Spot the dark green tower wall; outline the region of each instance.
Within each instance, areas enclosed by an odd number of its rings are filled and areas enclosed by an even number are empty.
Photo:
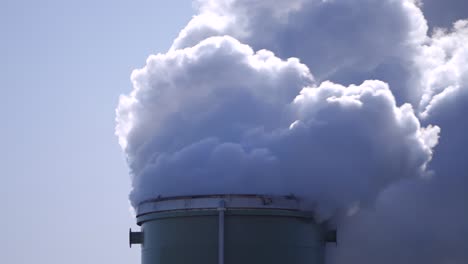
[[[264,209],[226,209],[224,219],[224,264],[324,264],[325,231],[322,225],[316,223],[310,215],[302,212],[296,211]],[[142,228],[143,239],[142,248],[142,264],[218,264],[219,229],[219,210],[194,210],[151,213],[139,216],[137,220]]]

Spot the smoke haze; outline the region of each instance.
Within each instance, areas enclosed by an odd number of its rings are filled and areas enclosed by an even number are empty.
[[[468,264],[468,165],[468,139],[465,135],[468,125],[468,20],[455,21],[449,28],[440,28],[443,19],[428,23],[422,11],[433,14],[434,1],[391,0],[279,1],[212,0],[195,2],[197,13],[175,40],[167,52],[149,56],[144,67],[132,72],[133,92],[121,96],[117,111],[116,134],[128,160],[133,186],[130,199],[133,206],[146,199],[162,196],[225,193],[293,194],[300,197],[324,219],[333,217],[340,231],[340,246],[330,250],[330,263],[399,263]],[[460,6],[455,1],[448,1],[447,5]]]

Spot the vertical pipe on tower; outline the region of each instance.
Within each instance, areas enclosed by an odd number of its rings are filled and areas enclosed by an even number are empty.
[[[218,264],[224,264],[224,228],[225,208],[225,204],[224,200],[221,200],[219,205],[218,212]]]

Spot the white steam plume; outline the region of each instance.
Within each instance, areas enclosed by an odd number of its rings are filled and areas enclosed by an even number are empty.
[[[307,68],[296,59],[282,60],[265,50],[254,53],[251,48],[230,37],[211,37],[192,47],[150,57],[145,68],[136,71],[131,75],[135,89],[130,96],[122,96],[118,110],[118,122],[117,133],[127,154],[134,178],[131,198],[134,205],[143,200],[161,195],[166,196],[215,193],[246,193],[295,194],[307,198],[325,209],[344,207],[350,203],[369,202],[383,188],[397,180],[423,174],[432,154],[431,148],[437,143],[438,127],[421,128],[410,104],[397,107],[389,87],[381,81],[367,81],[359,86],[354,85],[346,87],[326,81],[315,88],[313,78]]]
[[[174,42],[172,49],[189,47],[208,37],[228,34],[253,47],[254,50],[267,49],[272,51],[281,58],[297,57],[310,68],[318,80],[330,80],[348,85],[359,83],[369,79],[380,79],[390,84],[399,102],[416,101],[415,95],[408,90],[406,82],[411,73],[412,54],[426,41],[427,25],[421,12],[414,0],[335,0],[331,1],[315,0],[265,0],[239,0],[233,1],[207,0],[198,2],[199,12],[181,32]]]
[[[324,218],[333,216],[340,230],[340,245],[330,252],[330,263],[390,263],[463,264],[468,263],[468,141],[468,22],[460,19],[451,29],[433,28],[438,22],[432,22],[433,34],[428,36],[428,26],[421,9],[432,10],[435,1],[397,0],[315,0],[270,0],[197,1],[198,13],[181,32],[167,53],[150,56],[145,67],[132,73],[134,91],[121,97],[117,111],[117,134],[131,169],[133,188],[130,198],[134,207],[142,200],[159,196],[217,193],[249,193],[294,194],[303,198]]]

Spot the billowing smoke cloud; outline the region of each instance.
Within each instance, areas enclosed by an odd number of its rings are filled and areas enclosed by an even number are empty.
[[[422,47],[421,55],[417,61],[417,69],[421,78],[419,84],[423,95],[419,107],[422,122],[438,125],[442,129],[440,141],[435,150],[434,158],[429,166],[435,173],[433,178],[426,180],[411,180],[388,189],[377,203],[376,212],[359,214],[352,220],[342,219],[348,233],[345,237],[349,239],[347,249],[343,248],[336,255],[336,263],[343,263],[345,259],[353,259],[351,263],[366,262],[393,263],[426,263],[430,264],[451,263],[459,264],[468,262],[468,208],[466,204],[468,200],[468,139],[465,132],[468,127],[468,48],[468,21],[457,21],[452,29],[437,30],[428,43]],[[351,251],[363,249],[373,253],[368,256],[359,256]],[[364,238],[364,244],[357,247],[351,239]]]
[[[255,1],[197,1],[198,13],[181,32],[167,53],[149,56],[145,67],[132,73],[133,91],[121,97],[117,111],[116,133],[127,156],[133,180],[130,199],[134,207],[143,200],[159,196],[219,193],[248,193],[293,194],[302,198],[324,218],[333,217],[340,229],[340,246],[330,251],[330,263],[404,263],[455,264],[468,263],[468,173],[468,139],[465,135],[468,125],[468,21],[457,21],[451,29],[433,28],[430,33],[420,7],[429,8],[425,2],[409,0]]]
[[[199,1],[199,14],[195,16],[174,42],[172,49],[192,46],[207,37],[228,34],[252,46],[254,50],[265,49],[271,50],[281,58],[297,57],[307,64],[318,80],[331,80],[347,85],[370,79],[378,79],[390,83],[399,102],[405,102],[414,95],[405,89],[413,52],[426,40],[427,26],[420,10],[412,0],[369,0],[325,1],[321,0],[267,1],[252,1],[248,0],[226,1],[209,0],[211,1]]]
[[[457,264],[468,263],[468,208],[466,204],[468,200],[468,139],[465,132],[468,127],[468,53],[468,21],[457,21],[451,29],[436,29],[433,36],[424,43],[412,56],[414,61],[412,75],[415,93],[420,95],[420,101],[416,106],[423,124],[433,124],[441,127],[441,136],[429,168],[435,173],[432,177],[425,179],[409,179],[392,186],[381,193],[373,210],[362,210],[352,217],[343,217],[339,219],[342,237],[341,246],[331,254],[332,263],[406,263],[411,264],[415,263],[438,264],[450,263]]]
[[[423,174],[432,154],[432,148],[437,142],[438,127],[421,128],[412,108],[409,104],[398,107],[388,86],[381,81],[366,81],[362,85],[346,87],[326,81],[316,87],[308,68],[296,59],[281,60],[268,51],[262,50],[256,53],[249,47],[230,37],[211,37],[192,47],[150,57],[145,68],[135,71],[132,76],[135,89],[130,96],[123,96],[118,109],[118,135],[127,154],[134,177],[131,199],[134,205],[143,200],[159,196],[219,193],[265,193],[301,195],[327,209],[346,206],[350,202],[356,203],[370,201],[383,188],[397,180]]]

